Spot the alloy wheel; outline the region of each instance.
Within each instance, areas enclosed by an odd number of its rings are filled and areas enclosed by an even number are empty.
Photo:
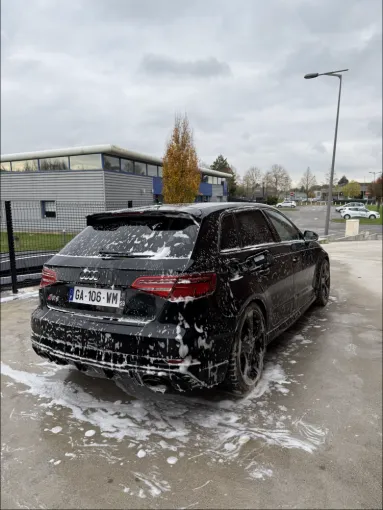
[[[240,338],[240,343],[238,352],[239,356],[239,367],[244,381],[249,385],[253,385],[260,377],[262,371],[265,341],[265,324],[262,316],[252,309],[249,309],[242,327]]]
[[[330,290],[330,274],[329,265],[327,260],[325,260],[322,264],[321,272],[320,277],[320,291],[325,299],[327,300],[329,296]]]

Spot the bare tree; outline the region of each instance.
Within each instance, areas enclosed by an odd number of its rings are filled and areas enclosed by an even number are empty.
[[[328,189],[329,185],[331,176],[331,169],[327,172],[329,173],[326,173],[324,181],[324,187],[325,185]],[[338,182],[338,178],[334,170],[333,183],[333,187]]]
[[[262,177],[262,173],[260,169],[256,167],[250,167],[245,174],[243,180],[243,184],[246,191],[247,189],[247,195],[252,197],[254,199],[256,189],[261,185]]]
[[[304,189],[304,191],[306,195],[307,200],[309,197],[309,193],[311,189],[315,184],[316,186],[316,178],[315,176],[311,171],[309,166],[306,171],[304,173],[301,179],[300,184]]]
[[[285,168],[280,165],[275,164],[265,175],[265,182],[268,189],[272,192],[276,194],[279,199],[282,192],[286,192],[290,189],[291,185],[291,179],[288,173]]]

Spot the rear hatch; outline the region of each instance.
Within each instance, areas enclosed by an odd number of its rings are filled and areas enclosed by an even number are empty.
[[[186,272],[192,264],[192,255],[199,229],[198,221],[189,215],[142,211],[127,213],[107,213],[88,218],[88,226],[58,254],[52,258],[44,269],[42,283],[46,303],[51,307],[107,319],[134,322],[145,322],[154,319],[161,311],[174,287],[176,277]]]

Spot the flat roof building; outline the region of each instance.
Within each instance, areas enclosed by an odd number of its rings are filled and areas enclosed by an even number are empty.
[[[36,227],[44,230],[48,227],[46,219],[50,223],[49,230],[54,220],[58,228],[66,228],[74,214],[73,204],[78,204],[78,209],[86,204],[86,214],[102,210],[123,207],[133,207],[162,201],[162,159],[121,148],[114,145],[96,145],[14,154],[5,154],[1,156],[1,191],[2,211],[6,200],[16,203],[29,202]],[[227,201],[227,174],[207,168],[201,168],[201,183],[196,201]],[[13,215],[17,224],[17,214]],[[2,213],[2,224],[5,219]]]
[[[46,199],[90,201],[105,201],[105,206],[112,202],[153,200],[162,196],[162,159],[120,148],[114,145],[95,145],[33,152],[1,155],[1,164],[2,200],[23,200]],[[197,200],[210,201],[223,201],[227,199],[226,174],[207,168],[201,168],[201,184]]]

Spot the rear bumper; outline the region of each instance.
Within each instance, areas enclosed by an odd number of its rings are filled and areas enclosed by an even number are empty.
[[[199,387],[211,387],[222,382],[226,374],[232,335],[216,335],[209,340],[209,347],[199,345],[199,336],[190,334],[189,330],[183,332],[183,356],[180,356],[180,343],[176,338],[178,333],[176,325],[165,325],[153,322],[143,326],[115,323],[101,323],[85,318],[48,309],[39,308],[32,314],[32,347],[38,355],[60,364],[72,364],[81,370],[102,373],[108,377],[133,378],[140,384],[153,384],[154,379],[179,391],[186,391]],[[183,359],[181,364],[170,364],[168,360]]]

